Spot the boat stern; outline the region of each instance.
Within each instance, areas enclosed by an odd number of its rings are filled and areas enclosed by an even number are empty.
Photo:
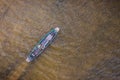
[[[26,61],[28,62],[32,61],[27,57]]]

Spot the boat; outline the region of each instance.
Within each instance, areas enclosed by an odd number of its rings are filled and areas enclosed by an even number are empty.
[[[26,61],[29,62],[33,61],[35,59],[48,47],[53,41],[57,35],[60,29],[58,28],[60,27],[55,27],[57,28],[53,28],[44,36],[42,38],[34,47],[30,52],[28,56],[27,57]]]

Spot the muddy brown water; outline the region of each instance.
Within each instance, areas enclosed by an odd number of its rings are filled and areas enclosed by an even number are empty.
[[[90,0],[92,1],[86,0],[0,0],[0,80],[120,80],[120,0]],[[25,60],[29,52],[33,47],[40,39],[42,36],[52,28],[57,27],[55,26],[59,26],[61,30],[52,45],[47,48],[45,52],[34,61],[28,64]]]

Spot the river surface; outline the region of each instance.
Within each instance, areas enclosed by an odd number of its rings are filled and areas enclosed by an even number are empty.
[[[120,0],[0,0],[0,80],[120,80]],[[60,31],[57,37],[51,46],[48,47],[43,54],[38,57],[37,59],[30,63],[27,63],[25,60],[30,51],[33,47],[42,37],[44,35],[52,28],[59,26]]]

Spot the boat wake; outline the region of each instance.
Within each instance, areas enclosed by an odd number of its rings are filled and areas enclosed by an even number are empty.
[[[18,64],[18,68],[17,66],[16,69],[10,73],[9,77],[8,75],[8,80],[18,80],[19,78],[25,70],[27,68],[28,64],[29,63],[23,62],[19,65]]]

